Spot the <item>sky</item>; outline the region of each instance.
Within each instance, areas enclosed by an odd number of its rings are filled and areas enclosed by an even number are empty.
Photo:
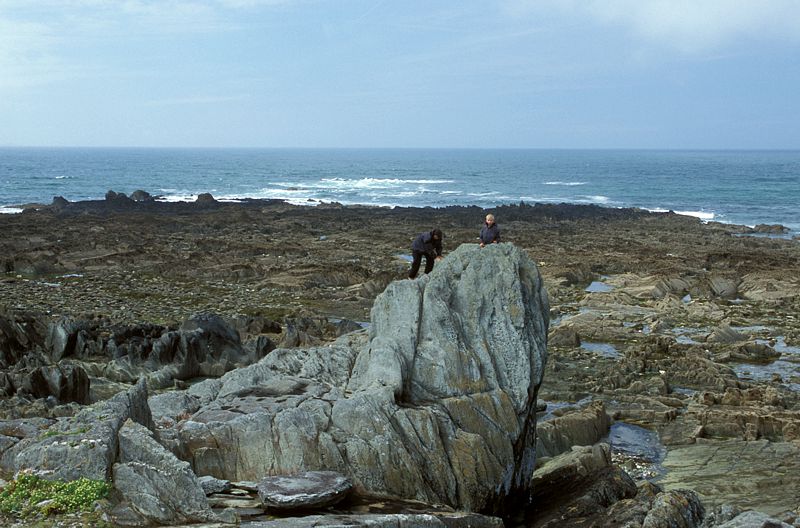
[[[0,146],[530,148],[800,149],[800,0],[384,0],[0,0]]]

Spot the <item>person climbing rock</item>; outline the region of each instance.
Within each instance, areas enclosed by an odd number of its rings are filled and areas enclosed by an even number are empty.
[[[424,232],[418,235],[414,240],[411,247],[412,251],[412,265],[409,274],[410,279],[416,278],[421,262],[423,255],[426,260],[424,273],[426,274],[431,272],[434,266],[434,261],[442,259],[442,241],[443,235],[440,229],[436,228],[428,232]]]

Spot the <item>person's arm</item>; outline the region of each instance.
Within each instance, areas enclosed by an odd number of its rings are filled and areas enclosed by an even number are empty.
[[[496,228],[495,230],[495,234],[494,238],[493,243],[499,243],[500,241],[500,230],[495,223]]]

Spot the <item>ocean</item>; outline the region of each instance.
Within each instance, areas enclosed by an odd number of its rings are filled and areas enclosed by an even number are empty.
[[[166,201],[193,200],[200,193],[210,193],[219,200],[250,198],[282,199],[294,204],[311,205],[328,202],[382,206],[424,206],[475,205],[486,207],[524,202],[596,204],[609,207],[636,207],[656,211],[670,210],[706,220],[748,225],[783,224],[794,234],[800,233],[800,151],[747,151],[447,149],[169,149],[133,148],[0,148],[0,212],[15,213],[23,203],[50,203],[56,195],[72,201],[103,198],[108,190],[129,194],[139,188]]]

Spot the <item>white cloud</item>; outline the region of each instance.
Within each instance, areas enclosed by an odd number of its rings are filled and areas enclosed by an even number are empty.
[[[767,0],[763,1],[747,0],[510,0],[504,5],[507,12],[518,16],[524,14],[566,14],[573,17],[589,19],[607,26],[620,26],[644,41],[688,53],[703,52],[720,48],[741,39],[754,40],[775,40],[800,42],[800,2],[796,0]]]
[[[0,90],[23,89],[81,75],[93,69],[91,57],[78,67],[67,58],[69,49],[77,42],[106,41],[110,38],[117,42],[124,42],[126,36],[172,35],[190,33],[210,33],[228,31],[237,27],[224,15],[238,7],[253,7],[283,3],[288,0],[42,0],[34,2],[22,0],[0,0]]]

